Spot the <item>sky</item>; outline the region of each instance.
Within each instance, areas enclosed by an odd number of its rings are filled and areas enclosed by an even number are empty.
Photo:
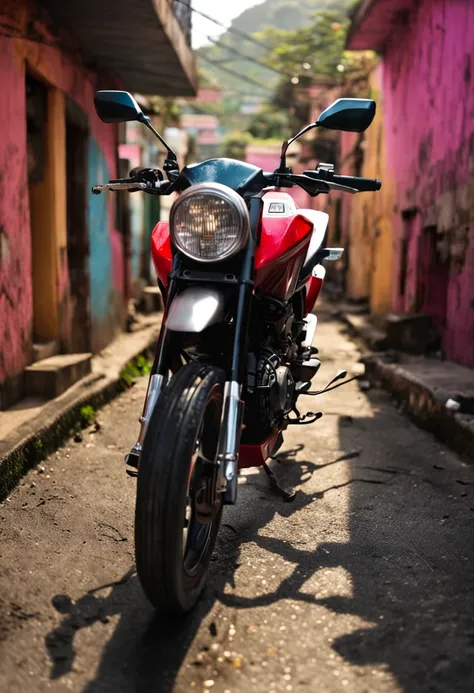
[[[192,0],[192,7],[214,18],[228,26],[233,18],[239,15],[245,10],[251,7],[262,3],[264,0]],[[193,47],[196,48],[208,42],[206,39],[206,35],[217,36],[223,33],[224,29],[200,16],[194,12],[192,17],[193,25]]]

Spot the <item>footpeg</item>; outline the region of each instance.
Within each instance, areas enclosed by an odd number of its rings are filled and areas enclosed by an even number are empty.
[[[303,415],[294,407],[293,411],[296,415],[296,417],[292,419],[288,417],[286,419],[286,425],[308,425],[314,423],[321,418],[322,418],[323,414],[322,412],[315,413],[309,412]]]

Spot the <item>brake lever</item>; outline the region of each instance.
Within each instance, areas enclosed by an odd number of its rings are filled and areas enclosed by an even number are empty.
[[[128,182],[123,181],[119,182],[110,182],[107,184],[99,185],[92,187],[92,193],[96,195],[100,194],[105,191],[110,190],[130,190],[134,191],[141,190],[145,191],[150,189],[146,183],[138,182]]]
[[[358,189],[352,187],[339,184],[332,181],[320,178],[317,171],[314,172],[310,171],[306,171],[304,175],[311,180],[319,182],[325,184],[328,188],[330,190],[345,192],[349,192],[353,194],[360,192]]]
[[[125,179],[113,181],[103,185],[94,186],[92,189],[92,193],[96,195],[108,190],[117,191],[124,190],[132,193],[135,192],[140,191],[155,195],[169,195],[176,189],[176,185],[170,181],[158,181],[154,184],[150,182],[128,181]]]
[[[296,184],[304,190],[308,194],[312,197],[315,197],[320,194],[325,194],[329,193],[329,187],[326,181],[320,180],[315,181],[308,176],[304,174],[287,174],[290,180]],[[318,183],[318,187],[316,190],[313,186],[316,181]]]

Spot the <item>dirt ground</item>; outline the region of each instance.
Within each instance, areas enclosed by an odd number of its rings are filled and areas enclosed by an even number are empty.
[[[252,469],[240,478],[238,506],[226,509],[207,591],[197,610],[183,621],[159,618],[144,598],[134,568],[133,531],[135,480],[126,475],[122,456],[134,441],[146,383],[144,379],[99,413],[100,431],[84,431],[83,441],[72,441],[29,474],[0,510],[0,690],[10,693],[65,691],[92,693],[183,693],[209,691],[214,693],[323,692],[386,693],[474,692],[474,470],[429,435],[417,429],[394,408],[388,395],[376,389],[361,393],[357,382],[316,399],[307,398],[308,409],[326,414],[316,425],[290,428],[275,471],[284,482],[299,489],[295,501],[287,504],[274,495],[263,472]],[[316,383],[323,385],[341,368],[352,368],[360,354],[336,322],[321,322],[315,342],[324,362]]]

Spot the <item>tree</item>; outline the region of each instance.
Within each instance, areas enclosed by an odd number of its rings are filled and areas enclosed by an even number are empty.
[[[229,68],[243,77],[249,77],[262,85],[262,87],[273,89],[278,80],[278,74],[252,61],[261,59],[264,63],[270,47],[264,42],[259,42],[257,33],[273,27],[277,30],[296,29],[310,23],[314,12],[324,9],[343,9],[348,0],[281,0],[266,0],[246,10],[233,20],[229,31],[224,32],[219,38],[218,45],[205,45],[198,50],[199,63],[209,76],[213,76],[223,88],[232,89],[246,95],[253,87],[238,77],[227,72],[221,68]],[[231,30],[236,30],[252,36],[257,39],[256,43],[248,40]],[[239,51],[243,56],[236,55],[232,49]]]
[[[307,75],[314,75],[330,77],[340,81],[340,75],[337,70],[343,57],[345,41],[349,24],[349,20],[346,14],[340,11],[321,11],[314,14],[310,24],[296,30],[289,30],[267,29],[256,37],[273,47],[266,59],[266,63],[285,74],[282,79],[294,78],[305,79]]]
[[[276,86],[272,102],[274,108],[287,111],[290,116],[293,131],[299,129],[308,123],[309,113],[308,89],[315,83],[341,87],[341,94],[346,91],[353,95],[362,95],[367,86],[367,74],[374,61],[373,52],[349,53],[344,50],[347,33],[350,23],[346,12],[339,10],[324,10],[314,14],[310,24],[297,30],[268,29],[258,34],[256,38],[273,47],[264,61],[282,73]]]
[[[283,111],[277,111],[266,109],[253,116],[248,127],[248,132],[254,137],[258,139],[274,139],[278,138],[282,140],[286,138],[288,134],[289,121],[287,113]]]
[[[241,160],[245,160],[246,149],[252,140],[252,136],[245,132],[233,132],[225,138],[222,145],[223,151],[223,156],[233,159]]]

